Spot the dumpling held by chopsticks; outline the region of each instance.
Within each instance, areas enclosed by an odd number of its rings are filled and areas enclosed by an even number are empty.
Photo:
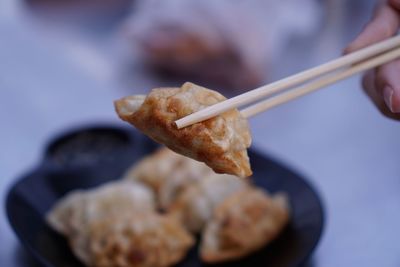
[[[178,130],[174,121],[226,99],[225,97],[215,91],[204,88],[191,83],[186,83],[180,88],[165,88],[153,89],[148,96],[138,95],[125,97],[115,102],[116,111],[121,119],[128,122],[157,142],[164,144],[175,152],[205,163],[217,173],[225,173],[243,177],[249,177],[252,173],[246,149],[251,145],[251,137],[247,121],[236,108],[210,119]]]

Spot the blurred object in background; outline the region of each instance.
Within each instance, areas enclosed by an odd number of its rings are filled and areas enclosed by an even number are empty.
[[[130,10],[133,0],[59,0],[55,1],[49,0],[25,0],[26,5],[31,12],[48,23],[53,24],[65,24],[82,28],[86,28],[98,30],[108,29],[118,23],[121,18]]]
[[[317,2],[313,0],[288,0],[282,1],[264,0],[243,0],[237,1],[223,0],[219,1],[207,0],[200,1],[194,0],[173,0],[169,1],[157,0],[137,0],[136,8],[124,26],[124,31],[132,51],[138,48],[140,58],[149,66],[156,71],[172,76],[177,76],[182,82],[188,80],[197,82],[204,86],[228,89],[250,89],[263,84],[266,80],[268,69],[281,56],[285,46],[292,37],[308,35],[314,32],[320,20],[320,9]]]

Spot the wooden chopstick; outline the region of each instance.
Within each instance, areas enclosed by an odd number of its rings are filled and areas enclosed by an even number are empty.
[[[400,48],[398,48],[357,64],[345,70],[341,71],[336,74],[318,79],[305,85],[295,88],[289,91],[256,104],[252,105],[240,111],[242,115],[247,118],[251,117],[274,107],[280,105],[296,98],[300,97],[317,90],[347,78],[358,73],[371,69],[388,62],[400,57]]]
[[[309,80],[328,73],[357,63],[379,54],[400,46],[400,36],[396,36],[391,38],[334,60],[321,65],[264,86],[255,89],[237,96],[208,107],[175,121],[176,125],[179,129],[204,120],[208,119],[231,109],[240,107],[247,104],[254,102],[271,95],[285,90],[289,88],[305,82]]]

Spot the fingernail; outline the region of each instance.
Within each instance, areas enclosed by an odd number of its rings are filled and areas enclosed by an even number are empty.
[[[392,112],[396,112],[393,109],[393,99],[394,91],[390,86],[386,86],[383,91],[383,94],[384,100],[387,106],[390,110]]]

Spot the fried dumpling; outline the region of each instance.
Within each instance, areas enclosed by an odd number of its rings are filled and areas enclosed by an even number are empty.
[[[52,228],[59,233],[65,235],[73,234],[79,229],[79,225],[83,222],[85,217],[83,208],[86,203],[86,196],[83,190],[76,190],[69,193],[56,203],[52,209],[47,215],[47,221]]]
[[[196,182],[205,177],[214,173],[209,167],[202,163],[176,153],[165,147],[163,147],[140,161],[128,170],[124,176],[123,179],[127,181],[133,181],[140,182],[150,187],[155,192],[159,205],[161,209],[167,209],[179,194],[183,192],[186,187]]]
[[[251,145],[251,135],[249,131],[247,120],[242,116],[236,108],[213,118],[178,130],[174,121],[197,111],[226,99],[225,97],[215,91],[204,88],[191,83],[186,83],[180,88],[167,88],[153,89],[148,96],[129,96],[115,101],[115,107],[118,114],[121,119],[130,123],[157,142],[164,144],[175,152],[205,163],[217,173],[225,173],[243,177],[249,177],[252,173],[246,149]]]
[[[81,190],[72,191],[58,201],[48,214],[47,219],[50,225],[57,231],[66,235],[77,231],[85,225],[99,218],[111,216],[118,216],[119,213],[129,211],[151,211],[155,209],[154,195],[150,190],[141,184],[135,183],[110,182],[99,187],[85,191]]]
[[[205,262],[209,263],[213,263],[237,259],[248,255],[264,246],[278,236],[278,235],[286,225],[289,219],[288,203],[286,197],[282,194],[278,194],[271,197],[264,190],[248,187],[246,189],[232,194],[219,204],[214,211],[213,217],[203,231],[200,252],[201,259]]]
[[[123,176],[123,180],[136,182],[140,182],[151,188],[157,195],[161,189],[165,179],[172,172],[175,167],[175,158],[172,157],[175,155],[169,153],[168,150],[163,148],[158,150],[152,154],[145,157],[128,169]]]
[[[116,218],[128,213],[147,213],[155,211],[155,203],[153,193],[146,187],[137,183],[111,182],[97,188],[85,191],[81,190],[74,191],[68,194],[56,203],[56,204],[47,215],[47,221],[52,228],[67,237],[73,251],[78,258],[86,264],[89,264],[90,258],[88,251],[88,245],[89,239],[88,230],[92,223],[103,220],[105,218]]]
[[[118,267],[164,267],[173,265],[180,261],[186,254],[189,249],[194,243],[194,239],[177,220],[172,217],[161,215],[154,213],[145,213],[143,214],[126,214],[123,216],[109,218],[92,224],[90,230],[90,237],[89,252],[91,259],[92,266],[101,267],[107,267],[111,266]]]
[[[247,183],[237,177],[230,175],[215,174],[201,180],[196,184],[194,184],[186,189],[176,200],[168,211],[179,218],[190,231],[196,233],[202,230],[204,226],[211,218],[215,207],[229,195],[246,187]]]

